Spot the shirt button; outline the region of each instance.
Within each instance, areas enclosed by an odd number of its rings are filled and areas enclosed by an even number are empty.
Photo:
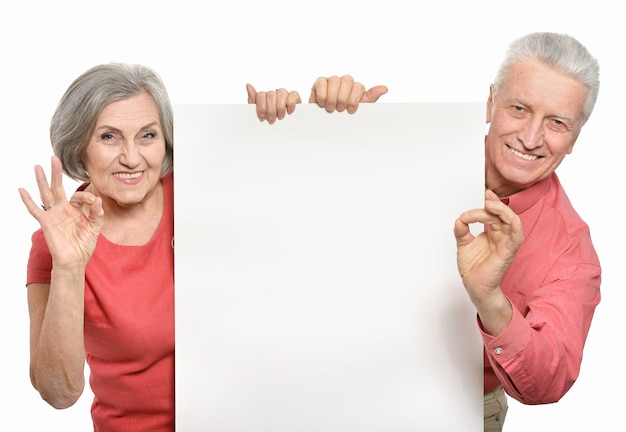
[[[496,355],[500,355],[503,351],[504,350],[500,347],[496,347],[494,351]]]

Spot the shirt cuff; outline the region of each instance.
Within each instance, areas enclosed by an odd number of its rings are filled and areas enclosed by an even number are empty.
[[[512,318],[510,323],[503,333],[495,337],[490,335],[485,332],[477,315],[477,321],[487,355],[491,357],[501,364],[513,358],[521,352],[527,345],[530,339],[531,330],[529,325],[517,308],[512,306]]]

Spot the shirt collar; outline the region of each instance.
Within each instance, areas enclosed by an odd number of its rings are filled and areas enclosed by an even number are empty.
[[[547,192],[552,184],[556,179],[556,173],[552,173],[551,175],[527,188],[507,197],[501,197],[502,202],[506,204],[517,214],[521,214],[537,202],[541,198],[546,195]]]

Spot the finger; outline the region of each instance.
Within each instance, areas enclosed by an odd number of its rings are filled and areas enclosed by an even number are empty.
[[[341,84],[341,79],[337,76],[332,76],[327,79],[327,89],[325,98],[325,102],[324,106],[327,112],[331,112],[335,111],[337,105],[337,101]]]
[[[19,188],[18,191],[20,195],[21,199],[24,204],[26,208],[33,217],[37,218],[39,212],[43,212],[39,205],[37,205],[28,192],[24,188]]]
[[[87,214],[86,213],[86,218],[91,221],[97,221],[101,222],[104,214],[102,203],[102,197],[94,197],[93,203],[89,206],[89,210]]]
[[[40,165],[36,165],[34,169],[35,173],[36,181],[38,188],[42,205],[46,207],[54,203],[54,197],[49,185],[44,169]]]
[[[522,244],[524,237],[523,228],[520,217],[508,205],[504,204],[498,196],[492,191],[487,189],[485,192],[485,207],[488,212],[497,215],[499,221],[491,224],[489,229],[496,230],[506,230],[507,234],[513,245],[513,248],[517,248]]]
[[[326,102],[327,86],[327,81],[324,77],[319,77],[314,83],[312,87],[310,96],[309,103],[317,103],[320,107],[324,107]]]
[[[388,92],[388,88],[384,85],[381,85],[370,88],[364,95],[361,102],[368,103],[372,103],[377,101],[380,97]]]
[[[471,209],[473,210],[468,210],[462,213],[459,218],[462,222],[469,225],[474,223],[489,224],[501,221],[498,216],[494,214],[490,213],[484,209]]]
[[[290,91],[287,99],[287,114],[291,114],[295,111],[296,105],[301,103],[302,102],[299,94],[296,90],[291,92]]]
[[[337,112],[343,112],[349,104],[354,85],[355,85],[353,77],[349,75],[345,75],[340,78],[339,84],[339,88],[337,92],[336,107]]]
[[[84,219],[92,222],[96,221],[100,223],[99,219],[105,214],[102,205],[102,199],[89,192],[81,191],[76,191],[69,200],[69,204],[75,209],[79,211]]]
[[[524,238],[523,227],[521,223],[521,219],[519,217],[511,223],[510,227],[511,227],[509,236],[516,250],[523,244]]]
[[[288,92],[285,88],[281,88],[276,90],[276,115],[277,119],[281,120],[285,117],[287,110],[287,106]]]
[[[66,201],[66,197],[65,190],[63,186],[63,170],[61,160],[57,156],[53,156],[51,163],[51,169],[52,173],[51,178],[51,189],[53,196],[53,201],[50,203],[43,203],[48,207],[55,204]]]
[[[460,217],[455,220],[454,227],[453,231],[455,236],[457,247],[467,244],[471,243],[474,237],[469,228],[469,224],[466,224]]]
[[[265,117],[269,124],[274,124],[277,118],[277,96],[276,91],[267,91],[266,94],[266,110]]]
[[[76,191],[72,196],[69,202],[75,208],[81,208],[89,205],[93,205],[96,200],[96,196],[90,192],[82,191]]]
[[[350,114],[354,114],[358,109],[360,102],[362,99],[365,92],[365,87],[360,83],[353,83],[352,89],[348,103],[347,108],[347,112]]]
[[[257,93],[254,87],[250,84],[246,84],[246,89],[248,98],[247,99],[248,104],[254,104],[256,100],[256,93]]]
[[[510,224],[517,216],[513,210],[507,205],[503,203],[499,197],[491,190],[485,190],[485,208],[488,212],[498,216],[503,223]]]
[[[255,93],[255,100],[257,117],[261,122],[265,121],[266,117],[267,106],[266,93],[264,92]]]
[[[485,195],[484,208],[473,209],[464,212],[460,215],[460,219],[467,224],[477,223],[490,224],[501,222],[506,222],[502,220],[501,215],[508,212],[514,214],[511,209],[507,206],[498,198],[496,194],[489,190],[485,190]]]

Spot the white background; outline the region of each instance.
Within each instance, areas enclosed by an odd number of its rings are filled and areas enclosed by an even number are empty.
[[[619,3],[606,0],[584,1],[467,2],[463,1],[411,2],[396,0],[369,3],[361,1],[267,1],[263,2],[135,1],[82,2],[65,0],[20,2],[13,0],[0,5],[0,121],[5,158],[1,184],[3,200],[5,235],[2,271],[5,280],[0,312],[3,335],[4,390],[0,398],[0,413],[6,424],[23,424],[23,431],[44,424],[51,430],[88,430],[89,397],[83,398],[78,405],[63,412],[56,412],[39,399],[28,381],[28,322],[24,284],[30,233],[37,227],[20,202],[16,189],[22,185],[36,192],[32,168],[35,163],[49,164],[48,123],[57,102],[72,79],[94,64],[112,61],[139,62],[155,68],[162,75],[174,103],[246,103],[245,82],[250,82],[260,89],[283,87],[299,90],[305,101],[311,84],[317,76],[349,73],[368,86],[385,83],[391,89],[380,102],[486,101],[488,88],[508,41],[530,31],[563,31],[578,37],[600,61],[602,86],[597,107],[573,152],[558,171],[576,208],[589,224],[604,269],[602,302],[597,310],[578,382],[558,404],[530,408],[511,402],[506,432],[551,429],[602,430],[620,423],[621,399],[609,397],[626,385],[620,358],[625,320],[621,307],[625,299],[622,279],[624,231],[621,227],[624,145],[621,110],[625,90],[624,28]]]

